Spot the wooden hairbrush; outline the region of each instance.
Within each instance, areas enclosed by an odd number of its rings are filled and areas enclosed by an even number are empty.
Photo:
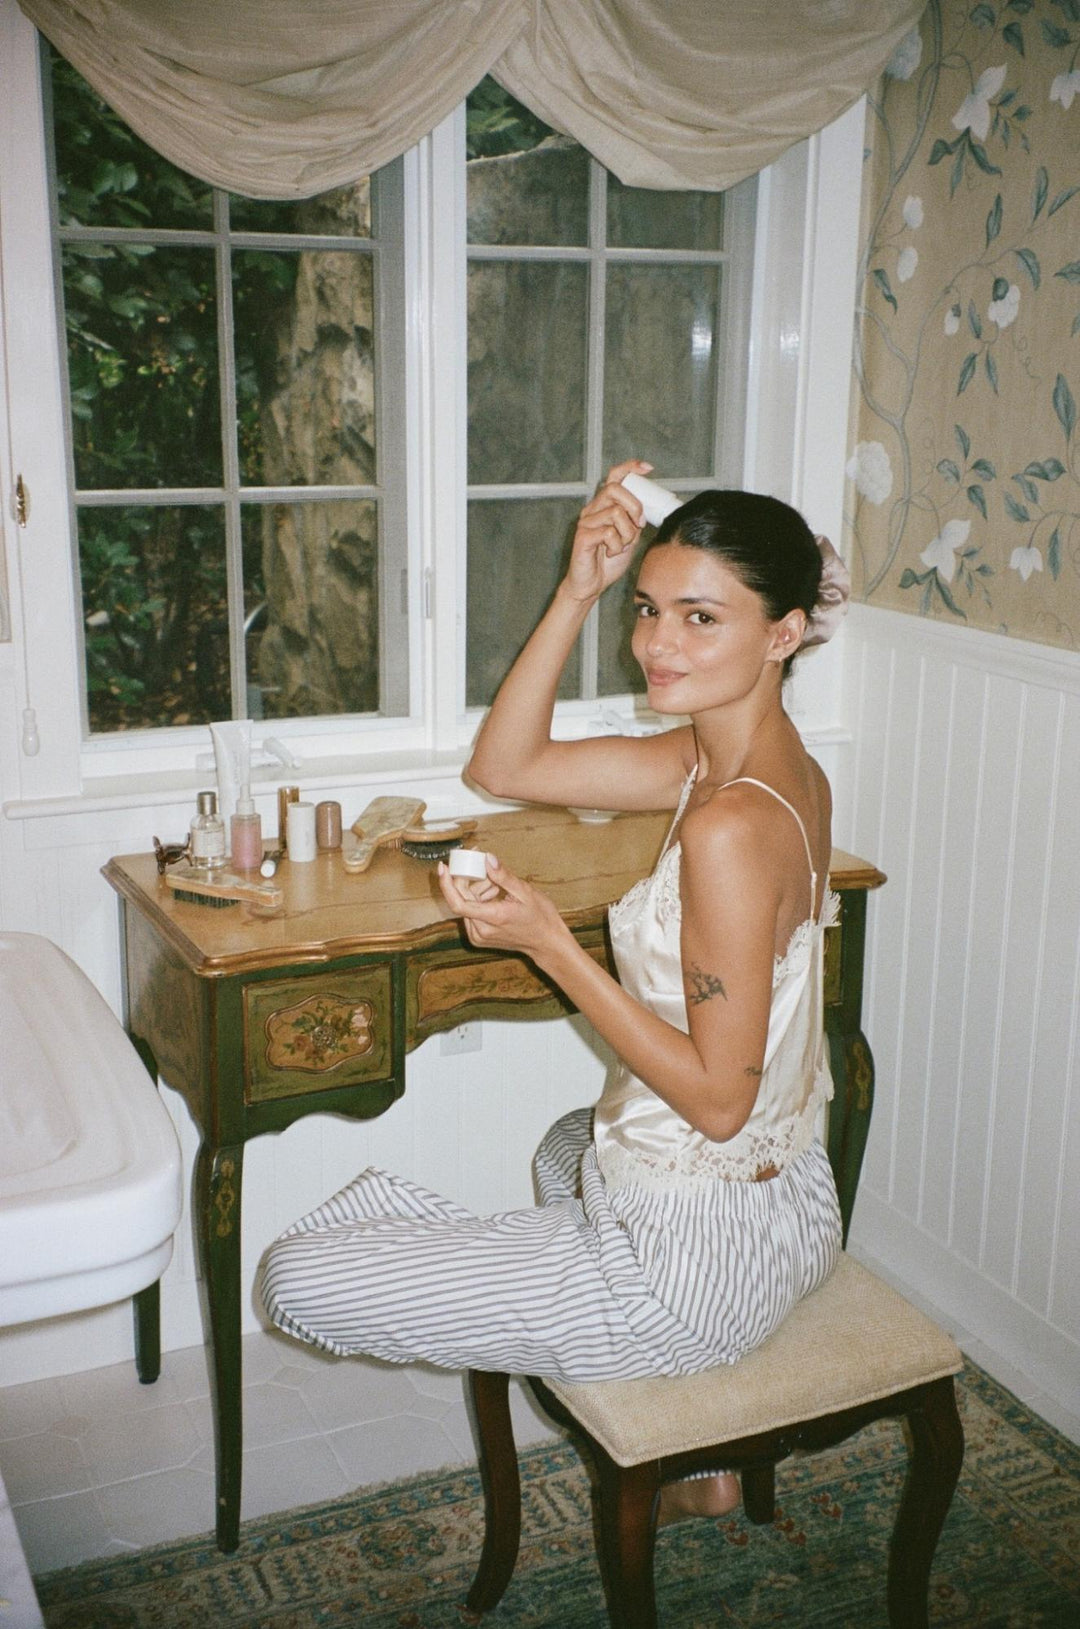
[[[367,870],[378,848],[388,846],[400,847],[405,833],[420,824],[426,805],[423,800],[404,797],[382,796],[372,800],[353,823],[351,831],[343,840],[342,855],[344,867],[348,873],[361,873]]]

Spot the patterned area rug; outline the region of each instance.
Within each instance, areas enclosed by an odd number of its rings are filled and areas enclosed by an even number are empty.
[[[474,1469],[427,1475],[245,1525],[237,1554],[223,1557],[206,1536],[52,1573],[35,1580],[49,1629],[462,1629],[459,1611],[475,1570],[482,1534],[481,1492]],[[834,1629],[885,1629],[886,1550],[907,1460],[899,1425],[882,1421],[833,1451],[789,1461],[777,1471],[778,1518],[767,1528],[752,1527],[738,1513],[716,1521],[694,1520],[661,1531],[657,1548],[657,1598],[662,1629],[757,1629],[777,1625]],[[1002,1629],[1076,1629],[1080,1622],[1080,1451],[970,1363],[957,1384],[966,1440],[965,1466],[936,1556],[931,1592],[931,1623]],[[588,1478],[573,1447],[560,1444],[522,1452],[523,1540],[517,1570],[501,1605],[483,1621],[493,1629],[605,1629],[607,1620],[594,1551]]]

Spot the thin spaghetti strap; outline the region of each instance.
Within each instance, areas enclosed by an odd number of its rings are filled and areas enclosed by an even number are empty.
[[[811,906],[810,915],[813,920],[817,918],[817,873],[814,865],[812,852],[803,820],[792,804],[771,786],[753,777],[743,776],[723,784],[727,786],[742,783],[754,785],[767,792],[787,809],[792,815],[797,823],[803,839],[811,880]]]
[[[673,836],[679,824],[692,788],[696,780],[699,765],[695,764],[689,772],[684,781],[677,807],[669,826],[659,858],[663,858],[670,848]]]

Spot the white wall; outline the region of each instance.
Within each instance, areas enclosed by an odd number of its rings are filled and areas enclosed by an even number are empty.
[[[1080,1414],[1080,909],[1080,657],[1046,647],[859,606],[846,628],[843,693],[855,743],[835,784],[837,842],[873,859],[889,879],[870,904],[865,1024],[877,1064],[877,1093],[866,1162],[852,1227],[851,1246],[975,1338],[1073,1415]]]

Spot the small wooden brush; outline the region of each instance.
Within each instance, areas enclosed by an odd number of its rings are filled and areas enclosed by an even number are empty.
[[[421,799],[385,796],[373,799],[353,823],[350,834],[343,840],[342,859],[346,871],[353,874],[367,871],[378,847],[390,846],[400,847],[404,834],[419,824],[427,804]]]
[[[279,907],[283,901],[283,890],[277,883],[243,876],[223,869],[215,874],[182,863],[165,872],[164,880],[178,900],[202,906],[221,908],[240,903],[246,903],[270,909]]]

